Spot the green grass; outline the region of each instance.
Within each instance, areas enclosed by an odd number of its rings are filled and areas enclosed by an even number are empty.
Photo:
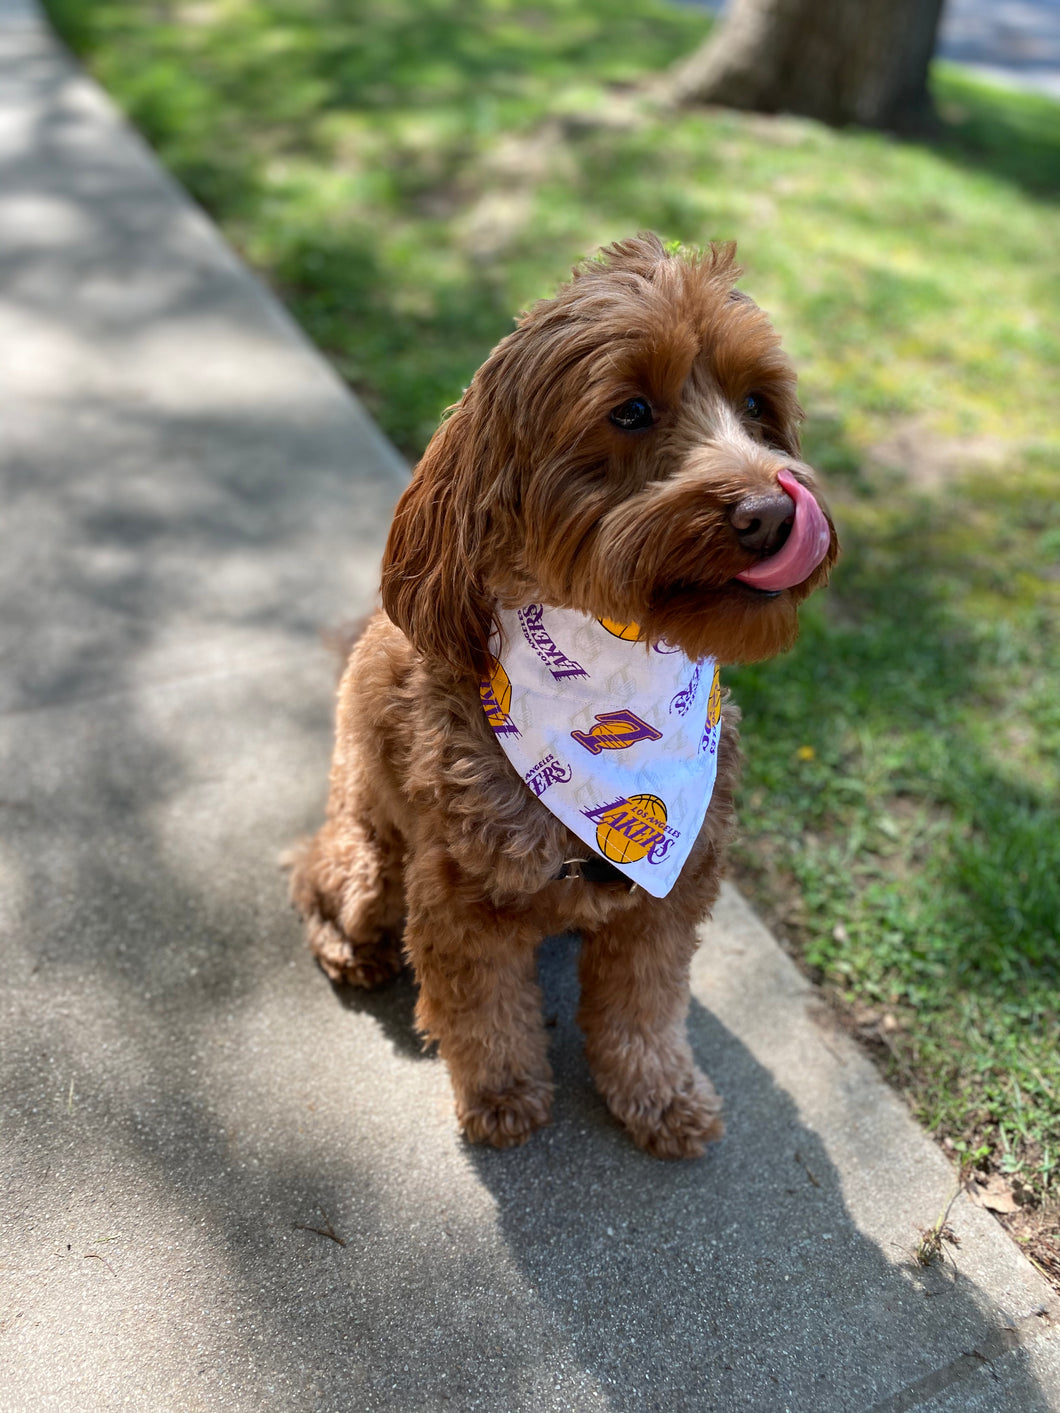
[[[1018,470],[1018,498],[1007,478],[972,478],[931,497],[869,495],[845,515],[847,559],[835,595],[807,612],[799,652],[771,664],[740,670],[735,681],[753,738],[739,864],[767,909],[795,939],[804,962],[850,1001],[869,1036],[886,1042],[888,1066],[929,1126],[971,1152],[986,1144],[995,1161],[1039,1191],[1058,1186],[1060,1155],[1060,939],[1060,702],[1057,464],[1030,459]]]
[[[826,474],[846,552],[831,591],[808,606],[800,648],[778,661],[731,674],[745,717],[749,760],[738,863],[742,879],[805,963],[883,1044],[889,1068],[931,1129],[1040,1194],[1060,1193],[1060,777],[1060,441],[1055,426],[1060,397],[1060,109],[1044,100],[988,89],[941,65],[933,78],[943,126],[931,145],[721,111],[672,113],[652,97],[652,79],[699,41],[709,23],[696,12],[650,0],[219,0],[147,5],[137,0],[49,0],[54,21],[159,151],[357,389],[389,434],[413,458],[511,318],[597,245],[645,226],[690,244],[737,237],[749,289],[773,315],[801,369],[809,458]]]

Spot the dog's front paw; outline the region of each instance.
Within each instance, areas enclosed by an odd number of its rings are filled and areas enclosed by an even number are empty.
[[[457,1105],[458,1119],[466,1139],[473,1143],[484,1143],[500,1148],[514,1147],[525,1143],[532,1133],[549,1122],[553,1086],[548,1081],[527,1079],[496,1091],[480,1091]]]
[[[370,943],[354,943],[333,923],[315,914],[307,920],[307,934],[310,947],[322,969],[331,981],[364,989],[372,989],[395,977],[402,970],[403,960],[399,946],[394,939],[386,937]]]
[[[672,1159],[700,1157],[708,1144],[724,1135],[724,1123],[721,1117],[722,1101],[707,1076],[696,1071],[677,1088],[663,1095],[645,1095],[638,1101],[634,1095],[617,1104],[612,1104],[612,1110],[627,1128],[637,1145],[656,1157]]]

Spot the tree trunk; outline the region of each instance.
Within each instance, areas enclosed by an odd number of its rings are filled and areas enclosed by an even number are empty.
[[[674,72],[674,95],[678,102],[701,102],[766,112],[789,112],[813,117],[836,126],[850,123],[891,130],[911,130],[929,125],[935,113],[927,87],[927,73],[944,0],[731,0],[729,11],[716,33]]]

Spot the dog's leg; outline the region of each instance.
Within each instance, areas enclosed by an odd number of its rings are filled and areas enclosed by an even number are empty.
[[[721,1101],[709,1080],[696,1068],[686,1034],[690,964],[697,942],[694,925],[645,899],[641,906],[619,916],[602,930],[584,933],[580,967],[582,995],[578,1021],[586,1037],[587,1056],[597,1086],[614,1115],[626,1126],[636,1143],[657,1157],[699,1157],[707,1143],[722,1136]]]
[[[467,900],[456,888],[424,905],[424,893],[436,893],[409,867],[409,914],[404,943],[419,983],[416,1023],[426,1038],[436,1041],[450,1073],[460,1125],[468,1141],[509,1148],[523,1143],[532,1132],[548,1122],[552,1094],[551,1073],[546,1056],[547,1042],[536,975],[536,950],[542,936],[531,925],[498,911],[485,901]]]
[[[298,849],[293,862],[290,889],[292,901],[306,919],[309,945],[329,979],[370,989],[395,976],[403,966],[399,937],[404,905],[400,840],[395,836],[385,837],[362,819],[346,815],[329,821],[314,838]]]

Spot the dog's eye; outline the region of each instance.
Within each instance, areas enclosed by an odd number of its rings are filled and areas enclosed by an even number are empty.
[[[628,400],[610,411],[610,422],[620,429],[629,431],[643,429],[651,426],[654,420],[652,408],[645,399],[638,397]]]
[[[749,394],[745,399],[745,415],[754,420],[760,420],[763,414],[764,409],[762,400],[754,394]]]

